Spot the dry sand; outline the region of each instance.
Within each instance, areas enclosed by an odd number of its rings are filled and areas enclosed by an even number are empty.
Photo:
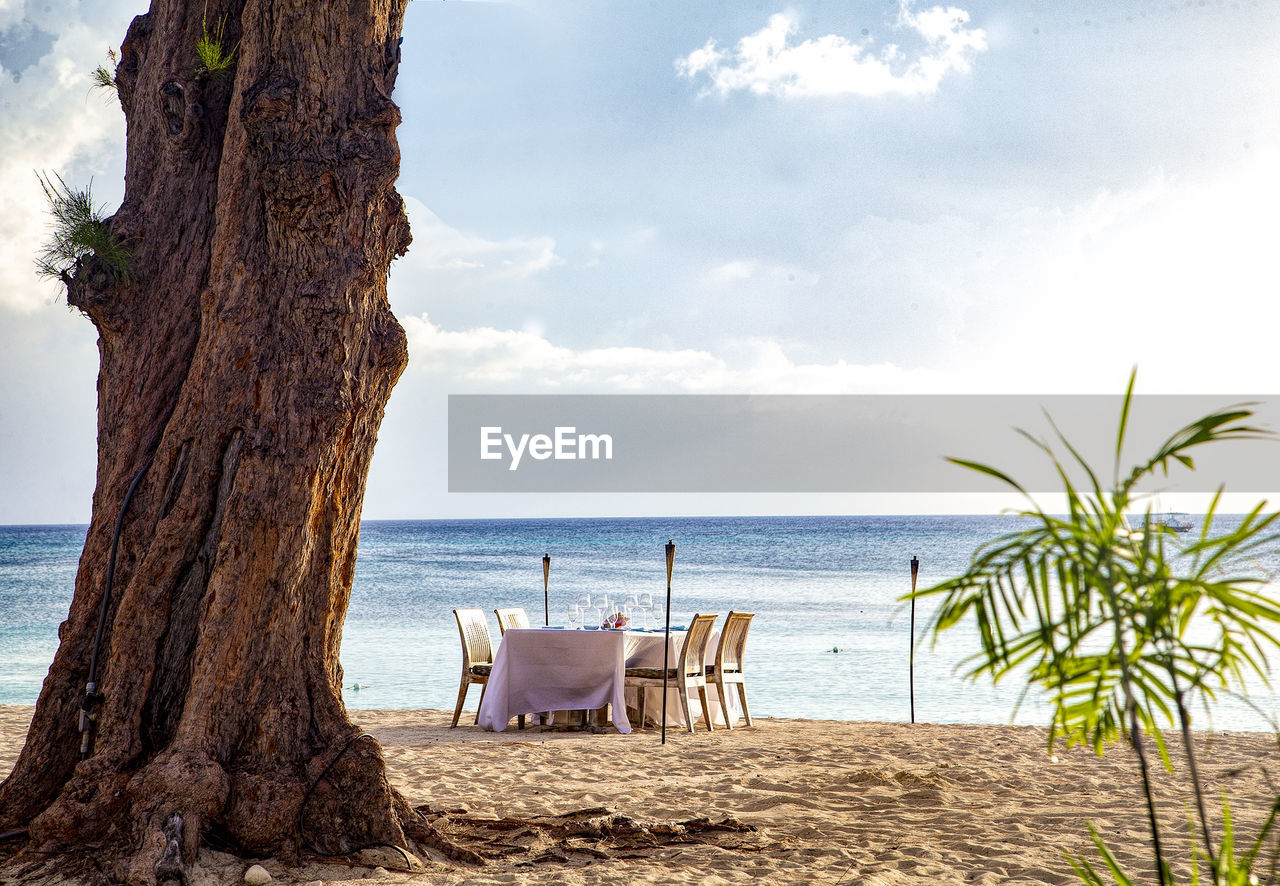
[[[664,846],[601,860],[586,847],[564,861],[535,863],[521,855],[475,867],[429,861],[425,872],[414,874],[314,862],[295,869],[263,859],[276,884],[356,880],[393,884],[728,884],[732,883],[907,884],[1061,884],[1077,882],[1063,852],[1090,853],[1087,822],[1096,824],[1142,882],[1150,879],[1144,814],[1133,753],[1118,747],[1101,760],[1085,749],[1059,750],[1051,759],[1042,728],[830,722],[758,718],[755,727],[691,734],[671,730],[663,747],[654,729],[626,735],[530,730],[491,734],[472,726],[448,729],[449,714],[438,711],[355,711],[352,718],[382,742],[392,781],[413,804],[495,818],[551,815],[600,806],[646,821],[733,817],[759,829],[736,844]],[[1277,761],[1274,737],[1258,734],[1222,734],[1203,740],[1201,763],[1211,798],[1230,794],[1238,828],[1252,834],[1276,793],[1266,773]],[[31,715],[31,708],[0,706],[0,776],[13,765]],[[247,862],[205,850],[194,871],[192,886],[239,883]],[[1164,817],[1178,847],[1186,847],[1186,796],[1167,790],[1181,779],[1160,773]]]

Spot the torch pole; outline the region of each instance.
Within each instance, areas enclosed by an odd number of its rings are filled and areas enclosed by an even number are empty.
[[[673,540],[669,540],[665,547],[667,584],[665,614],[664,661],[663,668],[663,683],[661,733],[661,743],[665,744],[666,737],[669,665],[670,649],[671,591],[671,580],[676,546]]]
[[[911,633],[909,655],[909,682],[910,704],[910,715],[911,723],[915,724],[914,703],[914,635],[916,600],[914,595],[916,590],[919,567],[919,561],[917,557],[913,556],[910,562],[912,595],[911,604],[911,624],[910,629]]]
[[[549,627],[549,597],[548,593],[550,564],[551,560],[549,553],[546,553],[542,559],[544,578],[544,624]]]

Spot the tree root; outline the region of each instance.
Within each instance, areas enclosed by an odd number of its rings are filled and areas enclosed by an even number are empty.
[[[422,845],[436,850],[456,862],[478,866],[497,861],[522,865],[544,863],[567,864],[589,864],[598,860],[645,857],[654,850],[677,845],[711,845],[730,850],[756,852],[768,847],[768,842],[756,828],[731,817],[716,821],[703,817],[680,822],[642,821],[603,807],[584,809],[557,815],[490,819],[418,806],[415,810],[418,817],[406,827],[406,833]]]
[[[8,872],[31,862],[64,872],[72,881],[125,883],[134,886],[185,886],[201,845],[244,857],[274,857],[286,864],[297,864],[303,844],[319,857],[327,852],[348,857],[370,847],[388,847],[411,870],[416,861],[405,849],[406,840],[399,821],[418,817],[387,781],[381,749],[374,741],[359,742],[347,737],[338,754],[330,751],[311,757],[306,774],[285,767],[225,770],[207,757],[171,747],[130,777],[115,774],[106,766],[106,789],[97,773],[84,764],[56,800],[28,825],[29,829],[6,832],[0,844],[0,886],[7,882]]]
[[[185,866],[182,853],[183,821],[180,815],[173,813],[164,824],[163,832],[166,840],[166,846],[161,858],[154,866],[155,881],[161,886],[175,882],[181,885],[186,883]]]
[[[556,815],[492,818],[472,816],[461,810],[439,811],[427,806],[412,807],[397,796],[396,813],[419,858],[412,857],[408,870],[420,871],[419,857],[430,866],[425,850],[437,853],[436,861],[442,868],[501,866],[518,868],[539,865],[581,867],[604,861],[650,858],[665,848],[686,845],[705,845],[735,852],[754,853],[778,847],[756,828],[732,817],[715,821],[705,817],[676,822],[639,820],[603,807],[587,808]],[[40,881],[116,882],[120,881],[90,853],[75,857],[65,854],[26,853],[25,865],[22,857],[9,858],[0,877],[0,884],[16,874],[19,883],[31,876]],[[189,863],[179,855],[184,825],[175,815],[165,822],[166,851],[153,869],[155,884],[184,883]],[[366,866],[375,864],[390,867],[385,860],[371,860],[368,850],[343,856],[318,855],[312,858]],[[228,847],[234,856],[249,857]]]

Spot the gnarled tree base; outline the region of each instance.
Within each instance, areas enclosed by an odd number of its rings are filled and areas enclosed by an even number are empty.
[[[583,809],[563,814],[493,819],[437,810],[425,805],[414,808],[393,791],[393,817],[408,839],[403,843],[410,855],[387,848],[315,853],[277,860],[292,868],[309,862],[329,866],[383,867],[389,871],[418,872],[434,870],[443,872],[500,867],[576,868],[610,860],[644,858],[674,846],[703,845],[752,854],[778,847],[752,826],[731,818],[715,821],[703,818],[679,822],[645,821],[604,808]],[[65,854],[51,860],[30,850],[0,862],[0,883],[11,879],[36,886],[53,886],[71,879],[86,883],[115,881],[119,870],[107,872],[93,856]],[[258,857],[226,854],[231,847],[215,846],[216,858],[205,860],[231,869],[236,875]],[[372,818],[349,805],[338,814],[345,821]],[[143,861],[141,853],[125,865],[139,867]],[[324,800],[321,808],[337,812],[337,806]],[[324,879],[339,878],[327,870]],[[302,875],[313,876],[316,870],[307,869]]]
[[[294,865],[307,853],[342,856],[375,846],[407,847],[404,825],[418,816],[388,783],[380,746],[353,728],[350,739],[311,760],[304,770],[226,771],[210,760],[171,749],[132,775],[104,775],[92,760],[81,764],[67,790],[28,825],[28,839],[7,841],[13,864],[26,865],[52,860],[68,874],[80,878],[105,875],[110,881],[147,886],[183,880],[202,844],[247,857],[270,855]]]

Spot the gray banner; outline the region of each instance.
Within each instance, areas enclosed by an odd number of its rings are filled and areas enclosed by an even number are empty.
[[[1051,443],[1064,460],[1071,457],[1056,439],[1046,413],[1109,485],[1115,461],[1115,435],[1123,398],[1117,396],[866,395],[453,395],[449,397],[449,491],[454,492],[996,492],[1008,490],[994,479],[946,462],[948,456],[992,464],[1035,493],[1061,490],[1061,484],[1044,454],[1015,428]],[[1265,493],[1280,490],[1280,450],[1275,439],[1233,441],[1193,449],[1194,472],[1176,464],[1147,491],[1207,492],[1223,484],[1232,492]],[[1246,403],[1255,414],[1247,423],[1271,431],[1280,427],[1280,397],[1151,395],[1134,397],[1121,467],[1126,474],[1135,460],[1148,458],[1164,440],[1188,423],[1228,405]]]

